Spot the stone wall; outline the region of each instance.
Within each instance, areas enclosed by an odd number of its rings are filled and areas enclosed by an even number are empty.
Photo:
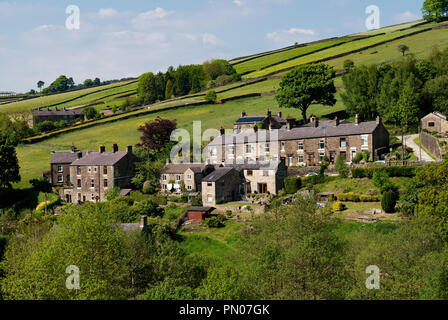
[[[439,140],[435,137],[431,135],[424,132],[422,132],[421,135],[421,142],[422,146],[429,150],[429,152],[435,156],[437,158],[441,158],[442,154],[442,151],[439,144]]]

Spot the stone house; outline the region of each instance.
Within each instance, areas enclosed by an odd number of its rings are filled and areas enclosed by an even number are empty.
[[[271,111],[268,110],[266,115],[259,115],[249,116],[243,111],[240,118],[235,122],[234,127],[234,132],[239,133],[248,131],[252,132],[255,130],[262,129],[266,130],[271,129],[279,129],[283,126],[288,122],[282,118],[282,113],[280,112],[273,116]]]
[[[240,172],[231,167],[220,167],[202,179],[202,205],[208,207],[213,207],[221,203],[229,202],[238,200],[239,193],[239,189],[241,182]]]
[[[206,146],[207,163],[216,164],[232,161],[249,161],[278,160],[285,159],[287,167],[296,166],[305,166],[318,165],[326,155],[333,164],[339,155],[343,156],[348,161],[352,161],[356,154],[369,151],[371,161],[376,161],[384,158],[388,151],[389,141],[389,133],[378,116],[377,121],[361,122],[357,116],[354,123],[336,119],[331,121],[319,121],[316,117],[312,117],[310,123],[293,128],[289,121],[280,129],[235,133],[228,135],[222,134]]]
[[[136,156],[132,153],[132,147],[128,146],[126,151],[119,151],[118,146],[114,144],[111,152],[106,152],[105,147],[101,145],[98,152],[87,151],[83,154],[79,152],[80,157],[72,162],[69,167],[70,181],[63,186],[59,191],[62,199],[69,203],[82,203],[88,201],[95,202],[107,200],[105,199],[106,192],[115,187],[126,188],[130,186],[133,175],[134,177]]]
[[[34,126],[40,123],[45,121],[58,122],[62,121],[62,120],[67,122],[67,124],[72,124],[76,122],[84,119],[84,115],[82,110],[68,110],[64,108],[61,111],[57,108],[51,111],[48,107],[46,110],[39,110],[37,109],[32,111],[33,121]]]
[[[439,133],[447,133],[448,131],[448,117],[440,112],[436,111],[431,113],[427,115],[421,119],[421,124],[422,130],[426,130],[431,133],[435,131]]]
[[[181,188],[183,183],[187,192],[196,192],[201,191],[201,182],[204,177],[214,170],[213,166],[208,166],[203,163],[181,163],[179,164],[167,163],[161,171],[160,177],[159,181],[161,186],[162,192],[167,192],[171,190],[176,193],[180,193],[182,192]]]
[[[70,166],[72,162],[85,156],[88,151],[75,151],[74,148],[70,151],[52,151],[50,157],[50,171],[47,177],[49,181],[53,186],[58,187],[62,187],[66,185],[70,185],[71,180],[70,173]]]

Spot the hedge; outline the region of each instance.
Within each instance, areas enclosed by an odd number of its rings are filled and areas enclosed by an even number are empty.
[[[294,194],[301,188],[302,182],[301,178],[299,177],[289,177],[284,180],[284,184],[285,190],[287,194]]]
[[[342,193],[338,195],[338,201],[358,202],[377,202],[379,201],[379,197],[374,195],[363,195],[352,192],[348,192],[350,193]]]
[[[391,177],[407,177],[411,178],[415,177],[418,171],[422,167],[416,166],[388,166],[386,167],[378,167],[356,168],[352,169],[351,173],[353,178],[367,178],[371,179],[375,171],[384,171]]]

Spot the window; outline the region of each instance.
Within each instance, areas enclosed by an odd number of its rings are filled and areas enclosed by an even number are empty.
[[[253,176],[253,171],[251,170],[247,170],[247,176]]]
[[[188,174],[187,177],[188,180],[192,180],[192,175],[190,174]]]
[[[325,148],[325,142],[324,140],[320,140],[318,145],[319,149],[320,150],[326,149]]]
[[[281,142],[281,151],[283,151],[284,153],[285,149],[285,142]]]
[[[77,174],[78,176],[81,175],[81,167],[79,166],[77,166]]]
[[[176,181],[180,181],[182,179],[181,175],[176,175]]]
[[[303,141],[299,141],[298,144],[298,151],[303,151],[304,149],[304,145]]]
[[[298,161],[299,163],[303,163],[304,161],[304,156],[303,155],[299,155],[298,157]]]
[[[57,168],[57,172],[63,172],[63,170],[62,165],[58,165]]]
[[[97,167],[94,167],[94,171],[96,174],[97,170]]]
[[[162,187],[163,190],[166,190],[167,189],[167,185],[165,184],[163,184]]]
[[[63,176],[62,175],[58,175],[57,178],[58,183],[62,183],[63,181]]]
[[[167,177],[164,173],[162,176],[162,180],[166,181],[167,179]]]
[[[211,195],[207,195],[207,201],[209,202],[213,202],[213,196]]]
[[[91,167],[88,167],[88,172],[91,173]]]
[[[212,156],[215,157],[217,156],[217,148],[212,148]]]
[[[105,176],[106,174],[107,176],[108,170],[107,166],[104,166],[103,169],[103,173]]]
[[[91,188],[94,188],[95,184],[94,179],[91,179]]]
[[[81,195],[82,194],[78,193],[78,201],[81,201]]]
[[[208,187],[211,187],[212,185],[211,181],[210,183],[209,181],[207,184]]]
[[[106,179],[104,179],[104,187],[107,188],[108,186],[108,180]]]
[[[340,141],[340,147],[343,148],[347,147],[347,143],[346,138],[341,138]]]
[[[270,147],[269,143],[266,143],[264,148],[265,152],[265,153],[269,153],[270,151]]]
[[[95,196],[92,192],[91,196],[91,200],[94,201],[95,201]]]
[[[428,127],[435,127],[435,123],[433,122],[428,122]]]
[[[192,186],[190,185],[188,185],[187,188],[187,190],[191,191],[192,190]]]
[[[246,144],[246,153],[248,153],[248,154],[252,153],[252,146],[250,144]]]
[[[288,156],[288,166],[293,166],[293,157],[292,156]]]
[[[269,176],[269,171],[265,170],[263,172],[263,176]]]
[[[228,144],[227,149],[228,154],[233,156],[234,154],[235,146],[233,145],[229,145]]]
[[[77,187],[80,188],[81,188],[81,179],[78,179],[77,182]]]
[[[66,177],[66,182],[69,183],[70,183],[70,175],[67,174]]]
[[[368,146],[368,135],[363,135],[361,136],[362,146],[366,147],[364,146]]]
[[[325,156],[325,153],[319,153],[319,162],[322,162]]]

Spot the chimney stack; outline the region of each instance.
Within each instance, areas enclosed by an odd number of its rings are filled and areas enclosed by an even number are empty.
[[[133,152],[133,147],[131,146],[127,146],[127,153],[132,154]]]
[[[142,231],[146,231],[147,227],[147,216],[145,215],[143,216],[141,216],[140,221],[140,230]]]
[[[382,123],[382,120],[380,116],[377,116],[376,121],[377,125],[378,124]]]
[[[105,146],[103,145],[102,144],[99,148],[99,153],[104,153],[105,151]]]
[[[334,123],[335,126],[338,126],[339,124],[339,120],[337,116],[335,116]]]
[[[355,125],[359,125],[359,114],[356,114],[355,117]]]
[[[270,110],[267,110],[267,116],[270,117],[271,117],[272,113]]]
[[[280,119],[282,116],[282,112],[280,111],[278,111],[277,115]]]
[[[74,152],[75,152],[75,147],[73,142],[72,141],[71,151]]]
[[[82,152],[78,152],[77,157],[78,155],[78,159],[81,159],[82,157]]]
[[[113,149],[113,153],[114,153],[118,152],[118,145],[117,144],[113,144],[112,151]]]
[[[246,116],[246,112],[244,111],[242,111],[241,114],[241,118],[244,118]]]
[[[221,125],[220,131],[220,135],[223,136],[225,134],[225,130]]]
[[[291,122],[289,121],[288,120],[286,124],[286,128],[289,132],[291,129]]]
[[[316,128],[318,127],[318,121],[317,117],[313,115],[311,118],[311,121],[310,121],[313,127]]]

